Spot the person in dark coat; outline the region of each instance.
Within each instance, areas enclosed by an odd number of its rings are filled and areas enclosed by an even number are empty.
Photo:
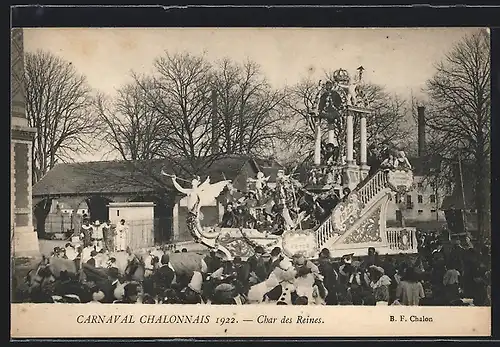
[[[260,246],[256,247],[253,256],[249,257],[247,261],[250,267],[251,279],[251,284],[260,283],[267,279],[268,273],[267,275],[267,270],[265,262],[262,256],[265,253],[263,247]]]
[[[284,258],[282,254],[282,251],[280,247],[274,247],[271,252],[271,262],[269,266],[269,273],[271,273],[275,268],[279,266],[280,263]]]
[[[92,249],[90,256],[91,256],[90,259],[87,260],[86,264],[90,265],[94,267],[96,267],[96,262],[95,258],[97,255],[98,254],[97,251],[93,250]]]
[[[113,267],[108,269],[108,278],[99,282],[97,286],[104,294],[105,296],[101,303],[112,303],[116,299],[114,293],[116,288],[120,285],[119,278],[119,270]]]
[[[338,279],[338,274],[333,266],[332,261],[329,250],[325,248],[320,253],[319,257],[318,266],[320,274],[324,276],[323,283],[328,292],[325,301],[326,305],[337,305],[338,303],[337,293]]]
[[[233,261],[234,267],[236,274],[236,278],[234,282],[236,292],[240,294],[247,295],[250,287],[249,282],[249,267],[248,263],[244,263],[241,258],[237,256]]]
[[[162,266],[157,269],[154,274],[155,291],[158,295],[165,292],[166,290],[170,288],[175,276],[175,272],[171,269],[169,265],[168,265],[170,260],[168,254],[163,254],[161,258],[161,262]]]
[[[210,274],[214,272],[221,267],[221,258],[217,256],[217,255],[215,250],[211,250],[209,254],[203,259],[205,263],[207,266],[207,274]]]

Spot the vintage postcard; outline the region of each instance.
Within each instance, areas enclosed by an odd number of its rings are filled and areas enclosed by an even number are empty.
[[[491,335],[490,178],[490,34],[488,28],[13,28],[11,44],[11,209],[12,297],[11,334],[13,338],[96,337],[322,337],[487,336]]]

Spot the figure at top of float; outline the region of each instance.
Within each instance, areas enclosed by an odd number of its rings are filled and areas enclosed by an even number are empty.
[[[270,176],[265,177],[264,173],[259,171],[257,174],[256,179],[252,178],[248,178],[249,182],[253,182],[255,186],[256,195],[258,200],[262,199],[263,194],[263,190],[266,184],[270,178]]]
[[[199,213],[202,206],[205,206],[218,197],[223,190],[232,181],[228,180],[221,181],[213,184],[210,183],[210,177],[207,177],[205,181],[201,184],[200,176],[196,176],[191,182],[191,188],[183,188],[177,181],[177,177],[174,175],[163,174],[171,177],[174,187],[181,193],[185,194],[187,197],[187,206],[188,210],[194,213]]]

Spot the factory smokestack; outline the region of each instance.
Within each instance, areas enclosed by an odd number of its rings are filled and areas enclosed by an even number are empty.
[[[425,156],[425,152],[426,148],[425,131],[426,126],[425,121],[425,107],[423,106],[418,106],[417,108],[418,120],[418,156],[421,157]]]
[[[211,93],[212,113],[211,112],[212,130],[212,134],[211,138],[212,142],[212,154],[218,154],[219,150],[218,135],[218,117],[217,108],[218,110],[217,103],[217,92],[214,88]]]

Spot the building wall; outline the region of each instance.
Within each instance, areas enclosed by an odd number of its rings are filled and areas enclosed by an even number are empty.
[[[130,202],[126,203],[109,203],[109,217],[112,224],[118,225],[121,219],[125,220],[128,227],[128,233],[126,236],[126,244],[133,250],[154,246],[155,242],[154,233],[154,203],[148,202]]]
[[[133,221],[154,221],[154,203],[109,203],[109,215],[110,221],[114,224],[118,224],[121,219],[125,219],[126,223]]]
[[[410,227],[412,223],[429,222],[435,221],[441,223],[446,222],[444,212],[439,209],[445,194],[443,190],[435,187],[435,185],[425,180],[423,176],[415,176],[414,179],[415,185],[415,189],[410,192],[406,195],[401,197],[402,199],[402,204],[398,204],[394,196],[389,203],[387,211],[387,223],[392,224],[397,223],[398,219],[397,215],[400,211],[405,219],[405,223]]]
[[[32,209],[32,143],[37,129],[30,128],[26,115],[23,88],[24,62],[23,29],[17,28],[11,30],[11,137],[11,226],[11,243],[13,253],[17,256],[34,256],[39,255],[39,247],[37,235],[33,228]]]

